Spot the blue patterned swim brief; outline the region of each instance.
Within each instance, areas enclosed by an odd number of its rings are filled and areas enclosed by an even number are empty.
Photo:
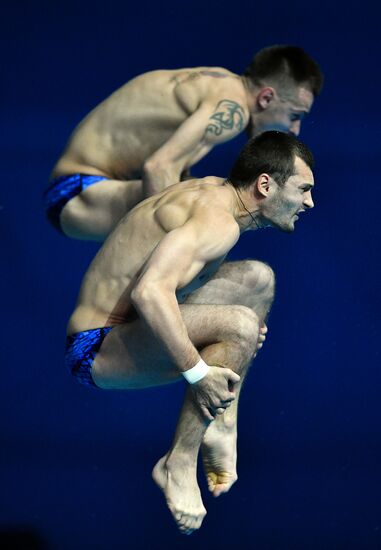
[[[46,211],[47,218],[58,231],[63,233],[60,223],[60,215],[64,207],[71,199],[79,194],[88,187],[100,181],[110,179],[103,176],[79,174],[75,174],[71,175],[66,175],[56,178],[50,182],[49,186],[45,191],[43,195],[44,206]]]
[[[67,337],[66,344],[65,362],[72,375],[76,377],[79,382],[85,385],[96,387],[91,374],[91,370],[94,359],[100,348],[103,341],[107,334],[111,331],[113,327],[105,327],[79,332],[71,335]]]

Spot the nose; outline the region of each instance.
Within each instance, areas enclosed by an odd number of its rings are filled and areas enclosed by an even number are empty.
[[[310,192],[306,193],[303,201],[303,205],[307,208],[310,209],[314,207],[314,203],[313,201],[311,192],[309,191]]]
[[[290,127],[289,132],[295,136],[296,137],[298,137],[300,133],[301,125],[301,121],[299,120],[295,121],[293,121]]]

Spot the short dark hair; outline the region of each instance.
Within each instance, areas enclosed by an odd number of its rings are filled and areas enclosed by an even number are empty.
[[[263,85],[268,79],[281,80],[290,79],[298,85],[306,84],[316,97],[320,92],[323,85],[324,77],[318,64],[300,47],[289,45],[273,45],[260,50],[253,58],[250,64],[246,69],[243,74],[253,82],[257,86]]]
[[[294,136],[277,131],[267,131],[254,138],[250,139],[242,149],[229,175],[228,180],[235,188],[248,188],[263,173],[269,174],[276,182],[279,186],[283,186],[288,179],[295,173],[295,157],[299,157],[312,169],[314,165],[314,161],[313,156],[309,148]]]

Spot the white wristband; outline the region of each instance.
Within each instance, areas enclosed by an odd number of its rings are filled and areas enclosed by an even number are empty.
[[[192,368],[188,370],[183,372],[182,374],[187,381],[188,383],[193,384],[199,381],[200,380],[207,374],[209,370],[209,367],[201,358],[200,361]]]

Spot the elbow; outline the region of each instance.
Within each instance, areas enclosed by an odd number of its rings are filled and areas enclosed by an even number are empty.
[[[159,172],[164,171],[164,164],[153,157],[149,157],[144,163],[143,168],[143,174],[146,176],[153,176]]]
[[[179,175],[174,168],[172,164],[161,159],[157,159],[154,157],[149,159],[144,163],[143,170],[143,191],[146,196],[151,196],[162,191],[167,187],[179,181]]]
[[[141,281],[132,289],[130,297],[132,305],[138,310],[143,311],[146,309],[147,304],[152,304],[154,300],[155,295],[157,295],[153,284],[147,282]]]
[[[177,182],[180,178],[180,174],[184,167],[181,163],[176,162],[172,159],[162,157],[158,158],[154,155],[146,160],[143,165],[143,173],[146,177],[150,177],[152,178],[156,177],[160,178],[164,176],[164,177],[177,178]]]

